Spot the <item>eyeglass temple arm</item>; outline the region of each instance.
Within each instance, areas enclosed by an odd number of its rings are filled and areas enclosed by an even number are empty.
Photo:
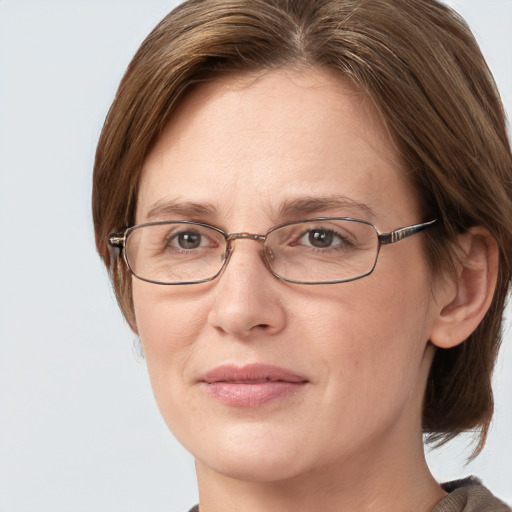
[[[379,241],[382,245],[392,244],[397,242],[405,238],[409,237],[430,227],[438,220],[434,218],[434,220],[426,222],[399,228],[391,232],[387,233],[383,233],[378,235]]]
[[[119,257],[121,251],[124,247],[126,238],[124,233],[120,233],[110,234],[108,238],[108,245],[110,257],[110,264],[109,269],[111,275],[114,268],[115,263]]]

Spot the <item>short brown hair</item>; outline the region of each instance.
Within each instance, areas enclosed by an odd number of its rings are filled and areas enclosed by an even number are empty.
[[[97,149],[93,185],[93,212],[97,249],[108,266],[110,261],[107,234],[133,224],[141,165],[178,104],[193,85],[228,72],[242,73],[284,67],[328,67],[350,80],[371,97],[398,142],[410,180],[418,193],[425,218],[440,218],[437,228],[425,233],[426,250],[431,267],[436,272],[453,265],[455,236],[475,225],[487,228],[499,246],[499,277],[492,305],[476,331],[463,343],[451,349],[437,350],[428,380],[424,403],[423,428],[435,441],[445,441],[468,429],[480,429],[480,449],[483,445],[493,412],[491,376],[501,339],[503,310],[511,279],[512,231],[512,161],[503,108],[494,82],[476,42],[464,21],[453,11],[437,0],[189,0],[167,15],[142,44],[126,71],[106,120]],[[136,330],[131,293],[131,279],[120,259],[116,259],[111,273],[118,302],[131,328]]]

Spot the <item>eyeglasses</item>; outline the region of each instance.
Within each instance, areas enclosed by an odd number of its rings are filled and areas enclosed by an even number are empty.
[[[213,280],[218,277],[229,262],[235,240],[246,239],[262,243],[262,257],[267,267],[274,276],[284,281],[303,284],[326,284],[348,282],[367,276],[374,270],[381,246],[395,243],[432,226],[437,220],[402,227],[387,233],[380,233],[372,223],[364,220],[340,217],[323,217],[282,223],[269,229],[265,235],[246,233],[227,233],[217,227],[202,223],[185,220],[153,222],[133,226],[119,233],[109,235],[109,244],[118,251],[122,250],[127,267],[132,274],[143,281],[165,285],[178,285],[202,283]]]

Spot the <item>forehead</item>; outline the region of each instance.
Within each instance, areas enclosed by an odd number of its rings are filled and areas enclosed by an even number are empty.
[[[153,207],[166,202],[208,204],[220,215],[248,215],[253,208],[275,221],[285,202],[343,196],[350,203],[366,206],[371,210],[385,189],[398,189],[409,197],[408,185],[404,182],[400,157],[393,140],[369,97],[349,82],[328,71],[308,69],[300,71],[282,70],[242,76],[227,76],[196,87],[181,103],[145,162],[139,190],[137,213],[137,222],[142,222]]]

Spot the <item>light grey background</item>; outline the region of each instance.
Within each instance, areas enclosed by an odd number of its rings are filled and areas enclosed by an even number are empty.
[[[0,0],[0,299],[0,512],[151,511],[180,512],[197,500],[192,459],[166,430],[154,403],[143,363],[132,351],[134,338],[119,314],[104,271],[94,249],[90,210],[91,172],[95,145],[106,113],[124,69],[147,32],[178,2],[157,0]],[[509,327],[496,374],[496,418],[485,452],[466,469],[463,464],[468,453],[464,439],[428,457],[435,475],[440,481],[476,473],[500,496],[512,503],[512,335]],[[468,18],[493,70],[509,113],[512,109],[512,0],[453,0],[453,4]]]

